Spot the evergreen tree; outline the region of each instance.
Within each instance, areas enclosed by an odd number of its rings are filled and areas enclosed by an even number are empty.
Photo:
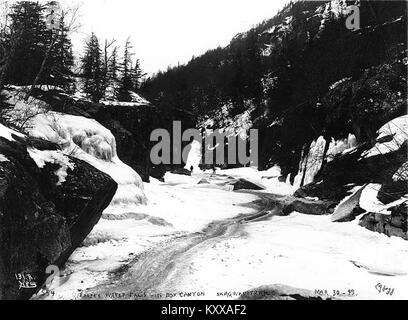
[[[46,11],[56,2],[50,2],[44,5],[35,2],[23,1],[15,3],[11,8],[10,13],[7,17],[6,25],[9,24],[9,28],[4,27],[2,31],[2,38],[3,45],[9,53],[9,58],[7,64],[6,73],[0,75],[6,82],[19,85],[27,85],[46,84],[62,86],[66,88],[72,82],[71,71],[73,64],[72,44],[68,36],[68,28],[64,23],[64,16],[60,13],[55,16],[60,22],[53,28],[47,28],[46,18]],[[8,32],[4,32],[7,28]]]
[[[107,86],[111,91],[111,98],[115,98],[114,99],[118,96],[119,76],[118,56],[117,47],[114,47],[107,65]]]
[[[89,39],[86,43],[84,55],[81,60],[82,66],[82,76],[84,79],[84,91],[91,100],[95,102],[99,102],[102,98],[104,94],[104,79],[103,75],[101,55],[101,51],[98,39],[94,33],[92,33]]]
[[[128,38],[125,45],[123,60],[120,66],[121,76],[119,84],[118,95],[118,99],[121,101],[131,101],[130,92],[133,88],[132,64],[132,55],[131,51],[132,47],[129,38]]]
[[[6,82],[21,85],[26,85],[31,84],[37,74],[43,60],[49,37],[49,32],[46,27],[44,16],[44,7],[35,2],[21,1],[12,6],[10,16],[11,20],[10,31],[8,41],[11,44],[14,40],[14,53],[7,69]],[[15,40],[18,34],[18,41]]]
[[[42,83],[50,84],[62,87],[67,90],[73,81],[72,76],[72,69],[74,62],[71,40],[68,37],[68,29],[65,25],[63,18],[61,16],[59,28],[53,31],[55,34],[51,35],[51,42],[54,38],[54,43],[47,62],[42,79]]]
[[[146,76],[145,75],[142,71],[140,64],[140,59],[137,59],[132,71],[133,83],[133,87],[135,91],[136,91],[140,90],[142,77]]]

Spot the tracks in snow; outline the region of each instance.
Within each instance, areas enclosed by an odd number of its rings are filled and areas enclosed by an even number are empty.
[[[260,193],[255,193],[259,196],[259,200],[251,204],[251,206],[257,208],[257,212],[247,215],[240,215],[234,218],[217,221],[212,222],[200,232],[184,235],[161,244],[143,253],[134,259],[127,265],[114,272],[108,281],[82,293],[83,297],[99,295],[97,296],[102,299],[116,299],[119,298],[111,293],[120,293],[122,298],[131,299],[145,299],[165,289],[170,290],[177,285],[179,278],[170,275],[176,273],[184,268],[188,262],[191,255],[223,239],[242,235],[242,228],[243,224],[251,222],[264,220],[280,213],[280,209],[276,202],[276,198],[271,195]]]

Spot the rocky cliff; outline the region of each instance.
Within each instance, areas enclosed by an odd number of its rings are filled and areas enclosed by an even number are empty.
[[[110,203],[117,189],[117,183],[106,174],[99,171],[85,162],[63,154],[57,145],[41,139],[29,138],[0,124],[0,299],[27,299],[41,286],[50,274],[46,275],[46,268],[51,265],[61,267],[73,251],[78,247],[101,217],[102,212]]]

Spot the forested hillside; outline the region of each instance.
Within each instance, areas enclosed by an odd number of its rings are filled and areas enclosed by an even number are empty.
[[[201,127],[223,128],[228,121],[236,119],[246,111],[250,113],[248,121],[251,127],[259,129],[260,141],[260,166],[264,168],[279,163],[285,174],[297,172],[302,151],[321,135],[327,139],[346,139],[349,133],[355,135],[358,143],[375,139],[375,130],[393,118],[406,113],[406,38],[407,13],[405,1],[335,1],[300,1],[289,4],[274,17],[246,32],[236,35],[227,47],[211,50],[199,57],[194,58],[187,64],[161,72],[146,81],[142,88],[143,93],[171,119],[182,120],[186,127],[192,124]],[[351,11],[349,5],[360,5],[360,30],[346,29],[346,20]]]
[[[141,80],[144,75],[140,67],[140,60],[135,58],[130,38],[128,38],[121,50],[115,39],[101,41],[96,34],[92,33],[86,38],[82,51],[79,56],[74,57],[71,38],[80,28],[79,18],[80,6],[73,4],[62,9],[58,2],[52,1],[42,3],[29,1],[8,2],[3,0],[0,4],[0,89],[7,85],[27,86],[32,89],[27,93],[27,97],[32,93],[37,85],[46,85],[48,89],[57,87],[67,93],[75,94],[79,97],[98,102],[102,100],[117,100],[131,102],[133,99],[132,92],[139,90]]]

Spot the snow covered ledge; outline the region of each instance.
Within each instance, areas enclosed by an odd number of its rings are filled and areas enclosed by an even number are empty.
[[[111,203],[111,206],[139,205],[147,203],[147,199],[144,193],[142,180],[138,174],[130,167],[125,164],[118,158],[116,150],[116,139],[110,131],[95,120],[79,116],[76,116],[54,112],[45,112],[37,115],[31,119],[27,129],[30,136],[44,139],[59,144],[65,153],[88,163],[111,176],[118,183],[118,189]]]

